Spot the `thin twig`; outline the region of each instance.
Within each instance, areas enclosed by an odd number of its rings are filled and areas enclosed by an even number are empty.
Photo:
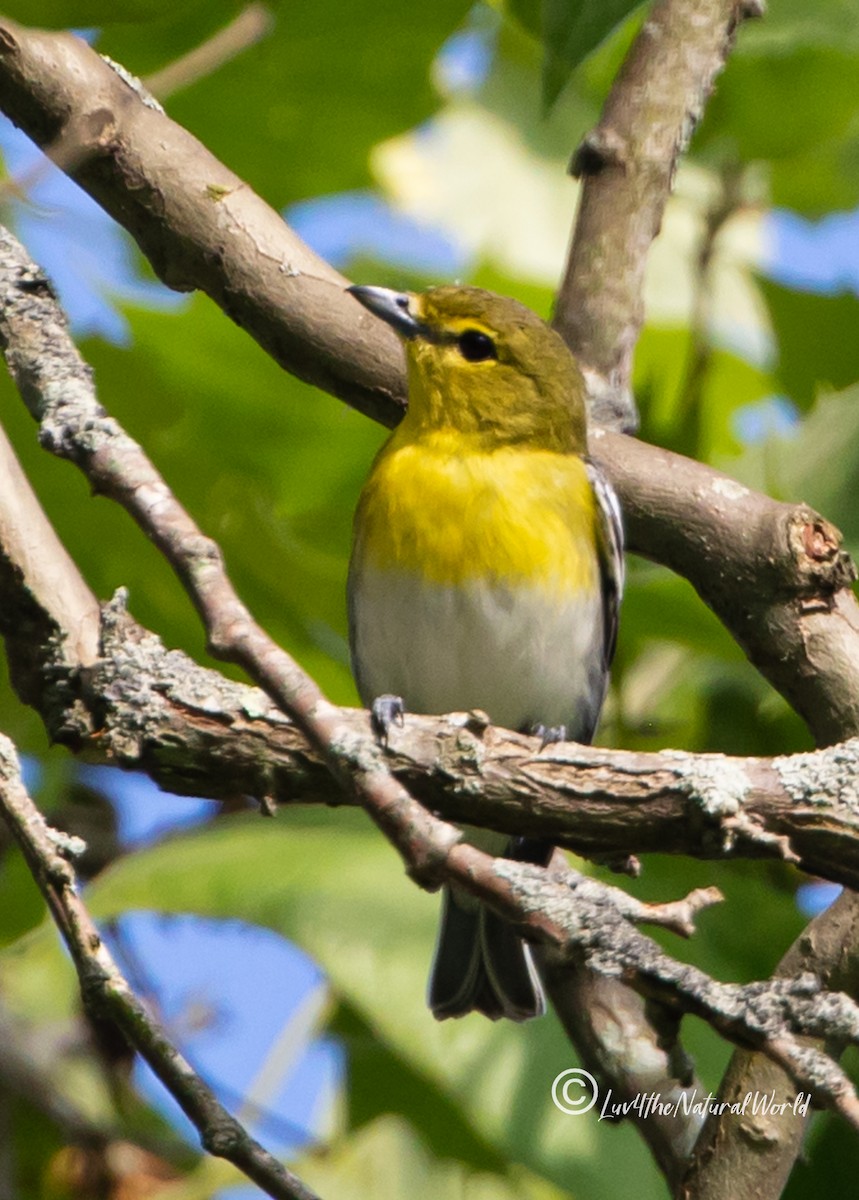
[[[689,322],[689,348],[682,381],[678,389],[677,410],[680,418],[675,433],[676,442],[691,447],[696,457],[700,452],[704,389],[713,361],[713,341],[711,325],[711,310],[713,295],[713,270],[715,254],[722,230],[741,206],[743,174],[738,165],[731,163],[724,168],[719,177],[718,193],[705,212],[701,241],[696,258],[693,299]]]
[[[318,1200],[317,1195],[250,1136],[240,1123],[227,1112],[152,1018],[124,979],[77,891],[75,874],[69,859],[68,839],[49,828],[24,788],[15,749],[6,737],[0,737],[0,808],[38,884],[74,961],[84,1002],[93,1016],[113,1022],[152,1068],[199,1131],[204,1148],[211,1154],[227,1159],[276,1200]]]
[[[171,95],[209,75],[266,36],[274,28],[275,18],[271,10],[264,4],[255,0],[238,13],[230,22],[201,44],[146,78],[143,82],[146,88],[162,101]]]

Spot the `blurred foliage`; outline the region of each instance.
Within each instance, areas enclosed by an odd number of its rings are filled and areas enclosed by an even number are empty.
[[[329,1026],[348,1051],[345,1103],[329,1152],[300,1164],[310,1182],[331,1197],[374,1194],[546,1200],[563,1193],[585,1200],[665,1196],[665,1187],[632,1128],[561,1116],[550,1103],[551,1082],[572,1056],[552,1017],[520,1028],[473,1019],[437,1026],[422,1004],[438,903],[408,882],[395,856],[359,812],[295,810],[270,823],[236,815],[121,858],[91,883],[88,894],[103,919],[135,908],[249,920],[294,939],[325,967],[334,1001]],[[401,212],[443,230],[471,256],[470,280],[519,297],[547,317],[569,234],[576,189],[565,173],[570,153],[595,117],[641,16],[632,0],[505,0],[490,11],[447,0],[414,11],[402,1],[323,0],[312,6],[277,1],[272,35],[169,97],[168,109],[274,205],[377,183]],[[644,437],[712,463],[780,498],[809,501],[843,528],[850,548],[859,553],[859,402],[855,296],[802,295],[758,278],[767,253],[762,215],[775,203],[812,215],[859,201],[859,11],[853,0],[782,0],[763,21],[743,28],[680,177],[647,278],[648,321],[636,354],[635,377]],[[124,307],[129,344],[84,343],[105,406],[141,441],[179,497],[221,546],[241,595],[262,622],[339,703],[356,702],[348,667],[344,590],[352,511],[361,482],[384,433],[344,406],[283,374],[203,296],[171,313]],[[613,683],[600,736],[609,744],[645,749],[673,746],[748,754],[784,753],[809,744],[806,731],[683,580],[632,556]],[[206,661],[200,623],[160,557],[115,505],[90,495],[77,471],[38,450],[34,427],[4,375],[0,389],[4,423],[54,524],[99,596],[129,585],[133,613],[168,642]],[[55,1050],[59,1090],[97,1118],[116,1117],[116,1101],[96,1064],[63,1048],[79,1014],[73,975],[20,858],[0,840],[0,1000]],[[765,977],[803,925],[793,897],[800,876],[786,867],[652,858],[630,890],[653,901],[716,882],[727,903],[702,915],[699,935],[681,947],[665,934],[665,946],[724,980]],[[152,74],[211,35],[239,11],[233,0],[112,3],[28,0],[5,10],[28,20],[81,26],[112,16],[97,45],[139,75]],[[40,801],[59,820],[74,821],[75,771],[2,677],[0,723],[41,766]],[[788,1192],[792,1200],[844,1192],[842,1166],[857,1161],[844,1125],[820,1118]],[[20,1102],[12,1114],[23,1194],[37,1194],[64,1135]],[[492,60],[485,78],[453,87],[435,60],[442,42],[456,31],[481,39]],[[706,1086],[716,1087],[730,1050],[703,1025],[687,1021],[686,1037]],[[204,1160],[169,1192],[175,1200],[209,1195],[237,1179],[231,1169]],[[380,268],[358,245],[348,268],[365,282],[423,286],[408,269]],[[774,394],[798,415],[792,428],[765,423]],[[62,214],[44,212],[45,224],[63,239]]]
[[[584,0],[571,4],[564,0],[506,0],[506,11],[542,44],[543,54],[541,77],[543,102],[546,109],[550,109],[562,91],[571,73],[631,12],[640,6],[640,0]]]
[[[762,281],[762,289],[775,333],[778,355],[774,373],[776,385],[787,393],[804,412],[812,408],[821,390],[832,391],[848,387],[859,378],[859,339],[855,336],[859,323],[859,298],[851,292],[828,296],[793,291],[770,281]]]
[[[58,28],[83,28],[110,22],[125,22],[136,23],[164,18],[168,13],[171,19],[190,9],[200,7],[199,0],[4,0],[3,10],[5,15],[35,26]],[[234,0],[230,7],[234,10],[240,6]]]
[[[646,1154],[631,1129],[569,1120],[547,1101],[552,1078],[571,1061],[566,1039],[553,1020],[538,1021],[516,1029],[475,1018],[455,1023],[436,1024],[423,1003],[427,953],[433,938],[437,903],[408,882],[394,853],[359,812],[332,813],[297,808],[282,812],[273,825],[254,816],[237,816],[122,859],[89,890],[94,914],[104,919],[133,908],[242,918],[280,931],[308,950],[323,965],[341,1012],[334,1024],[349,1050],[351,1086],[359,1092],[349,1111],[359,1125],[386,1111],[393,1100],[440,1158],[455,1156],[477,1171],[498,1170],[511,1160],[577,1194],[609,1198],[619,1194],[630,1169],[650,1175]],[[634,887],[645,900],[700,884],[715,883],[725,891],[727,903],[703,916],[702,933],[688,948],[689,960],[723,978],[769,971],[803,923],[788,898],[793,884],[787,872],[747,865],[742,868],[664,861]],[[47,925],[0,958],[0,986],[12,1011],[56,1023],[75,1011],[68,984],[71,967],[59,950],[52,929]],[[701,1026],[693,1035],[698,1064],[707,1086],[715,1087],[727,1057],[727,1047]],[[760,904],[768,888],[779,905]],[[746,914],[740,931],[736,926],[736,911]]]
[[[268,5],[277,17],[273,32],[203,82],[178,92],[168,105],[169,112],[275,206],[319,194],[363,186],[369,182],[368,153],[373,144],[427,118],[438,104],[427,68],[442,42],[468,13],[470,0],[436,0],[422,10],[420,20],[403,20],[402,0],[380,0],[370,5],[358,0],[315,0],[312,5],[276,0]],[[215,30],[235,4],[219,2],[198,6],[178,28],[171,20],[142,39],[139,28],[110,27],[99,46],[107,53],[141,73],[156,70]]]

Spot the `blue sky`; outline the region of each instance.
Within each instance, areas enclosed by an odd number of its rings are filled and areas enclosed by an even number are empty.
[[[236,1112],[247,1106],[246,1120],[251,1131],[270,1148],[286,1154],[308,1144],[328,1123],[328,1106],[343,1074],[343,1051],[333,1038],[307,1036],[327,1000],[323,973],[305,953],[274,932],[237,921],[212,921],[193,916],[129,913],[108,936],[112,950],[131,981],[147,994],[157,993],[159,1013],[170,1035],[230,1110]],[[143,1093],[195,1143],[196,1133],[175,1102],[144,1064],[138,1062],[137,1081]],[[274,1080],[259,1096],[252,1087],[274,1054],[279,1060],[273,1067]]]

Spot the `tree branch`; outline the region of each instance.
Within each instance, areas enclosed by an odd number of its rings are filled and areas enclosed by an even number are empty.
[[[643,286],[647,254],[660,228],[679,156],[687,146],[718,74],[722,70],[741,19],[762,13],[762,0],[659,0],[651,9],[618,74],[596,127],[584,138],[573,159],[570,172],[584,179],[572,244],[557,300],[554,324],[578,358],[588,382],[594,420],[611,428],[636,429],[637,415],[631,391],[632,356],[643,321]]]
[[[451,844],[446,825],[428,816],[413,836],[434,843],[414,850],[413,862],[429,857],[445,860],[447,876],[540,939],[598,973],[625,980],[630,986],[679,1012],[694,1012],[731,1040],[756,1046],[779,1063],[822,1104],[837,1109],[859,1130],[859,1101],[846,1077],[828,1056],[800,1045],[796,1036],[831,1036],[859,1043],[859,1009],[844,995],[824,993],[812,975],[765,984],[733,985],[715,983],[700,971],[670,959],[656,944],[636,931],[628,919],[651,920],[648,908],[615,889],[568,869],[563,879],[543,869],[490,857],[466,843]],[[314,1200],[314,1194],[252,1139],[221,1106],[148,1015],[117,968],[79,896],[68,856],[76,851],[68,838],[50,829],[24,790],[14,749],[8,739],[0,738],[0,807],[42,891],[76,964],[85,1003],[94,1016],[115,1022],[160,1077],[200,1131],[205,1149],[234,1163],[270,1195],[288,1200]],[[686,924],[692,912],[715,897],[688,897],[682,924]],[[659,922],[671,926],[678,920],[674,909]]]
[[[351,786],[365,808],[398,849],[411,875],[424,886],[453,881],[523,928],[523,932],[597,974],[619,979],[676,1013],[691,1012],[704,1018],[729,1040],[757,1047],[780,1064],[821,1103],[837,1109],[859,1129],[859,1103],[841,1070],[821,1052],[803,1047],[795,1038],[834,1031],[838,1037],[859,1041],[859,1011],[847,997],[823,993],[812,977],[741,986],[718,984],[693,968],[673,961],[634,928],[632,922],[653,921],[688,931],[695,910],[717,898],[711,894],[687,898],[684,905],[655,910],[568,868],[562,880],[555,871],[492,858],[459,839],[459,831],[424,809],[388,771],[383,753],[368,736],[356,736],[341,712],[323,698],[315,684],[256,627],[231,589],[216,547],[198,531],[139,448],[97,404],[90,375],[67,334],[61,313],[46,281],[10,234],[0,236],[0,337],[8,365],[32,413],[39,418],[45,447],[81,466],[95,487],[117,498],[162,549],[204,616],[215,649],[245,666],[299,724],[343,786]],[[60,922],[68,918],[67,906],[53,905]],[[18,784],[12,799],[23,804]]]
[[[97,657],[100,619],[98,603],[51,526],[19,464],[4,430],[0,427],[0,586],[5,598],[0,610],[0,633],[11,635],[6,648],[21,699],[45,713],[55,692],[45,673],[46,660],[66,670],[93,663]]]
[[[13,41],[5,84],[0,71],[0,100],[5,96],[6,110],[40,142],[62,146],[82,140],[67,112],[82,114],[102,109],[110,115],[110,135],[87,154],[78,154],[70,173],[135,236],[163,280],[177,287],[201,287],[290,371],[341,396],[378,419],[394,425],[403,408],[402,352],[388,330],[367,325],[366,313],[343,305],[342,296],[321,281],[341,279],[306,251],[283,224],[186,133],[146,104],[128,113],[132,100],[124,84],[80,44],[32,35],[10,26]],[[324,364],[342,357],[351,361],[347,371],[331,372]],[[128,192],[127,179],[146,183]],[[180,179],[174,171],[174,162],[185,163]],[[308,333],[316,355],[306,356]],[[289,262],[287,278],[282,277],[281,263]],[[50,70],[43,71],[46,53]],[[562,988],[554,987],[559,1003]]]
[[[51,452],[74,463],[85,473],[95,491],[109,496],[122,505],[165,555],[204,621],[210,651],[217,657],[237,663],[295,720],[324,757],[332,774],[351,790],[402,855],[413,875],[425,884],[438,884],[438,863],[420,858],[421,847],[431,845],[431,838],[416,836],[433,821],[386,769],[380,747],[372,735],[356,739],[337,707],[328,701],[313,679],[257,625],[231,585],[217,544],[205,537],[173,495],[144,452],[103,409],[96,398],[91,371],[79,356],[49,282],[16,239],[0,227],[0,342],[6,362],[26,404],[40,426],[40,443]],[[457,840],[457,830],[449,829],[448,840]]]
[[[647,852],[682,853],[701,858],[788,858],[812,873],[857,887],[859,879],[859,740],[824,750],[774,759],[743,759],[672,751],[648,754],[565,744],[540,751],[538,740],[484,724],[478,715],[454,714],[445,718],[410,715],[405,727],[392,732],[384,760],[395,778],[427,807],[450,821],[476,824],[517,835],[546,839],[586,856],[611,859]],[[204,670],[177,652],[165,652],[158,639],[129,622],[121,599],[105,609],[104,656],[96,669],[86,673],[84,696],[91,712],[100,714],[98,738],[87,742],[89,722],[83,725],[78,743],[88,756],[147,771],[167,790],[217,798],[243,793],[276,802],[351,803],[349,790],[332,783],[325,761],[295,726],[285,720],[261,694]],[[355,741],[370,734],[365,712],[341,710],[343,725]]]
[[[842,740],[857,731],[856,714],[859,710],[859,609],[849,585],[856,577],[856,568],[842,547],[839,530],[807,506],[779,503],[704,465],[622,435],[597,430],[592,436],[592,454],[609,472],[623,499],[625,525],[639,551],[686,577],[743,648],[751,661],[807,722],[819,745]]]
[[[786,1184],[803,1138],[808,1115],[788,1109],[782,1116],[761,1113],[729,1114],[707,1120],[692,1159],[691,1166],[677,1194],[685,1200],[736,1200],[738,1179],[742,1179],[743,1188],[750,1196],[780,1196]],[[778,965],[777,975],[785,977],[811,970],[827,988],[846,991],[855,996],[859,990],[859,907],[855,893],[844,892],[829,910],[814,919]],[[777,1101],[793,1099],[794,1086],[774,1062],[746,1050],[736,1051],[720,1088],[719,1097],[731,1104],[751,1091],[764,1096],[774,1092]],[[830,1042],[831,1052],[840,1054],[844,1047]]]
[[[78,973],[83,1000],[94,1017],[114,1022],[174,1096],[199,1131],[204,1149],[231,1162],[269,1195],[280,1200],[318,1200],[314,1192],[255,1141],[223,1107],[149,1015],[123,977],[78,894],[74,871],[68,859],[73,850],[67,837],[49,828],[24,789],[14,748],[7,738],[0,737],[0,808],[38,884],[68,948]]]
[[[446,853],[451,877],[508,919],[519,924],[576,966],[582,963],[593,973],[622,981],[646,998],[654,1000],[675,1014],[690,1013],[701,1017],[727,1039],[755,1047],[778,1064],[819,1104],[834,1108],[859,1130],[859,1102],[847,1078],[831,1058],[797,1039],[797,1035],[833,1039],[837,1042],[859,1040],[859,1008],[843,994],[825,993],[814,974],[745,985],[717,983],[695,968],[671,960],[650,940],[633,928],[614,889],[569,869],[563,882],[544,869],[501,859],[492,860],[466,843],[458,843]]]
[[[852,885],[859,885],[859,740],[824,750],[773,759],[746,759],[678,752],[643,753],[566,744],[539,751],[538,740],[486,725],[480,714],[454,714],[444,718],[411,715],[404,728],[393,731],[384,758],[389,770],[408,792],[447,820],[480,825],[523,836],[547,839],[587,856],[612,859],[645,852],[682,853],[701,858],[754,857],[787,858],[813,873]],[[245,794],[273,802],[353,803],[349,788],[332,780],[324,759],[296,726],[285,719],[263,694],[203,669],[177,651],[166,652],[158,639],[129,620],[122,595],[104,610],[102,660],[83,675],[81,697],[90,716],[63,715],[62,724],[74,747],[93,759],[145,771],[170,791],[214,798]],[[344,729],[355,742],[370,735],[366,712],[340,710]]]
[[[269,34],[275,26],[274,13],[259,0],[252,0],[232,20],[185,54],[146,78],[145,87],[162,101],[212,73]]]
[[[649,1002],[623,982],[570,963],[566,956],[548,949],[539,954],[540,972],[552,1005],[586,1068],[599,1081],[599,1095],[627,1108],[623,1118],[632,1122],[649,1149],[672,1190],[684,1175],[703,1122],[694,1102],[708,1092],[695,1077],[692,1063],[679,1041],[680,1016]],[[641,1096],[660,1096],[660,1106],[643,1107]]]
[[[608,860],[646,852],[680,853],[702,858],[788,858],[812,873],[851,885],[859,884],[859,740],[820,751],[766,760],[680,752],[644,753],[565,744],[539,750],[539,740],[487,725],[482,715],[462,713],[440,718],[411,715],[404,728],[393,730],[383,760],[397,781],[426,807],[450,821],[482,825],[516,835],[547,839],[585,856]],[[322,753],[263,693],[202,668],[179,651],[166,651],[157,637],[136,625],[126,614],[123,593],[103,610],[100,660],[82,673],[53,671],[49,712],[56,722],[48,731],[91,760],[145,771],[168,791],[218,799],[245,793],[265,803],[354,803],[354,796],[343,780],[334,780]],[[340,709],[340,720],[348,740],[357,744],[371,735],[366,712]],[[10,650],[27,633],[6,629]]]
[[[273,358],[297,376],[344,399],[372,417],[394,425],[402,411],[402,354],[393,331],[374,328],[378,323],[344,292],[346,280],[291,232],[281,217],[193,137],[140,94],[110,65],[77,36],[31,30],[0,17],[0,108],[133,235],[159,277],[178,291],[203,290],[239,325],[247,329]],[[349,351],[343,354],[342,333],[348,329]]]
[[[73,141],[80,151],[63,167],[132,234],[162,279],[174,288],[204,290],[284,367],[387,425],[397,423],[406,397],[403,357],[394,334],[341,292],[342,278],[305,246],[279,217],[192,137],[156,108],[148,107],[128,84],[85,44],[71,35],[34,32],[6,19],[0,20],[0,107],[43,148]],[[707,467],[624,436],[605,432],[593,439],[592,452],[614,482],[623,503],[629,548],[665,563],[689,579],[758,666],[809,723],[819,743],[838,741],[854,732],[844,728],[844,719],[859,708],[859,608],[844,582],[852,578],[835,529],[805,507],[782,506]],[[763,584],[773,582],[779,591],[774,601]],[[768,557],[775,554],[773,573],[768,578]]]
[[[583,140],[570,168],[583,178],[576,223],[553,322],[576,355],[588,384],[590,416],[596,424],[624,430],[636,430],[639,418],[631,388],[632,356],[644,316],[643,285],[649,246],[659,230],[677,162],[699,118],[716,74],[722,69],[738,20],[756,10],[750,5],[721,0],[663,0],[653,6],[613,83],[598,126]],[[549,980],[554,1005],[577,1044],[596,1066],[610,1058],[615,1089],[631,1098],[648,1090],[650,1065],[658,1060],[671,1070],[664,1044],[648,1030],[659,1014],[643,1012],[640,1002],[622,988],[577,972],[568,975],[566,995],[561,972],[551,971]],[[671,1186],[676,1182],[698,1126],[670,1118],[637,1122]],[[682,1057],[676,1047],[676,1029],[670,1037],[672,1058]],[[674,1069],[675,1091],[684,1077]],[[670,1024],[664,1013],[657,1024]]]
[[[61,132],[84,153],[71,155],[65,167],[135,235],[161,275],[177,287],[203,287],[283,365],[390,425],[396,421],[403,398],[402,360],[394,339],[347,306],[326,280],[339,278],[301,246],[280,221],[188,136],[154,108],[141,113],[137,96],[87,48],[56,35],[33,34],[4,20],[0,26],[0,105],[42,145],[55,144]],[[744,491],[715,472],[617,436],[604,435],[595,449],[622,496],[631,548],[672,563],[691,580],[766,675],[809,721],[820,743],[853,736],[859,691],[859,620],[853,595],[842,586],[850,571],[839,557],[837,535],[814,515],[784,523],[771,502]],[[779,549],[779,591],[774,604],[758,580],[769,545]],[[763,528],[780,535],[757,545],[745,522],[748,507],[759,502],[771,508]],[[703,501],[698,526],[686,532],[693,496]]]
[[[859,881],[856,743],[825,752],[773,760],[733,759],[717,755],[643,754],[562,745],[537,754],[535,741],[464,716],[442,720],[414,716],[393,736],[386,757],[388,767],[408,791],[447,819],[481,823],[519,835],[548,838],[581,854],[609,858],[658,850],[704,857],[794,856],[806,870],[853,886]],[[52,737],[96,760],[144,770],[170,791],[215,797],[249,793],[264,801],[350,801],[349,791],[332,781],[324,760],[307,739],[260,692],[227,681],[176,652],[166,653],[157,638],[130,623],[120,602],[106,609],[97,663],[98,608],[36,501],[9,450],[0,501],[0,622],[18,691],[42,712]],[[43,327],[43,340],[20,324],[15,329],[27,347],[49,342],[61,383],[77,373],[84,389],[92,384],[64,330],[54,318]],[[27,388],[50,387],[51,368],[37,352]],[[351,739],[369,736],[365,713],[340,714]],[[89,649],[84,657],[66,633],[86,623]],[[7,323],[13,304],[0,304],[0,340],[13,335]],[[27,289],[28,314],[46,314]]]

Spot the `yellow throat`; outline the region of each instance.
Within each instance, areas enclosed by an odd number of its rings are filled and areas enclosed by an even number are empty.
[[[445,287],[406,297],[378,289],[355,289],[388,306],[384,313],[363,300],[404,334],[409,380],[409,407],[405,418],[377,456],[356,513],[356,554],[370,568],[405,571],[439,584],[460,584],[471,580],[530,585],[562,596],[596,586],[596,508],[583,457],[586,447],[583,383],[575,362],[561,339],[531,312],[514,302],[473,288]]]

